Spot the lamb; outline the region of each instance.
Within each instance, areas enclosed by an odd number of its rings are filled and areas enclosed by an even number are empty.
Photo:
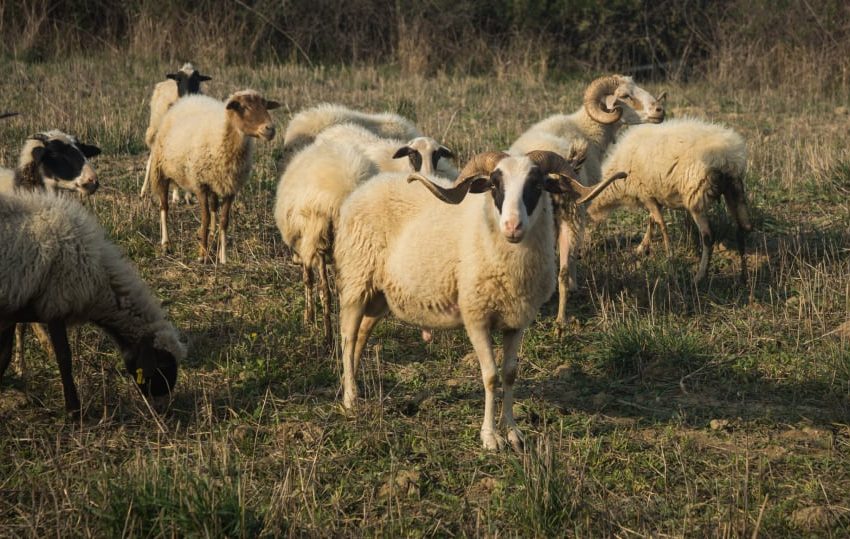
[[[268,111],[280,107],[279,102],[267,100],[254,90],[242,90],[233,94],[224,102],[202,95],[187,96],[179,100],[164,116],[151,150],[151,183],[153,192],[160,198],[161,242],[164,249],[168,246],[167,216],[168,210],[168,185],[172,182],[198,196],[201,213],[201,227],[199,233],[201,260],[207,260],[210,214],[215,218],[220,197],[222,202],[219,230],[218,263],[226,263],[226,233],[229,223],[231,207],[238,191],[247,180],[251,171],[255,138],[261,137],[269,142],[274,138],[276,130]]]
[[[341,105],[325,103],[302,111],[295,115],[288,125],[284,137],[284,149],[294,151],[299,149],[311,143],[321,131],[331,126],[344,123],[353,123],[361,126],[381,137],[405,140],[409,140],[424,135],[417,127],[407,119],[399,115],[391,113],[382,113],[372,114],[353,110]]]
[[[672,120],[660,125],[646,125],[633,127],[613,146],[603,166],[606,173],[615,170],[626,170],[630,177],[629,181],[612,187],[595,200],[588,208],[589,217],[595,222],[602,220],[610,211],[619,206],[644,207],[649,211],[650,217],[646,233],[638,248],[639,253],[649,252],[654,223],[660,228],[666,252],[670,256],[670,244],[661,208],[682,208],[688,211],[700,232],[702,252],[699,267],[694,279],[698,282],[705,278],[712,254],[713,239],[706,211],[722,194],[729,212],[737,224],[737,241],[741,264],[741,281],[746,282],[745,236],[752,228],[749,218],[743,179],[746,169],[747,150],[745,142],[739,134],[726,127],[696,119],[685,118]]]
[[[73,136],[58,130],[52,130],[34,134],[26,140],[20,154],[19,162],[15,171],[4,169],[0,170],[0,193],[8,193],[16,189],[29,190],[66,190],[75,191],[85,196],[93,194],[99,187],[97,176],[88,159],[102,153],[98,147],[80,142]]]
[[[619,75],[600,77],[591,82],[586,89],[582,108],[569,115],[559,114],[551,116],[534,125],[518,138],[510,148],[511,153],[522,153],[534,150],[546,150],[555,152],[567,159],[577,151],[581,152],[586,144],[586,158],[580,173],[580,181],[585,185],[593,185],[601,179],[601,163],[606,149],[614,140],[617,133],[624,124],[659,123],[663,121],[665,113],[663,104],[667,93],[662,93],[656,98],[634,83],[631,77]],[[575,216],[569,212],[569,201],[565,206],[554,196],[555,212],[558,225],[559,273],[558,278],[559,302],[556,323],[556,331],[561,332],[566,323],[566,305],[569,291],[577,288],[576,261],[576,250],[581,243],[585,217],[582,209]]]
[[[20,193],[13,195],[0,195],[0,344],[0,380],[10,362],[15,324],[31,322],[46,323],[61,374],[66,410],[76,415],[80,409],[80,401],[73,381],[71,355],[66,330],[68,324],[91,322],[103,328],[119,346],[123,354],[126,369],[146,396],[155,397],[168,395],[175,386],[178,362],[186,357],[186,348],[156,300],[133,266],[107,238],[95,218],[75,200],[49,193]]]
[[[277,190],[275,209],[275,219],[284,241],[294,252],[296,260],[301,263],[305,294],[304,325],[313,319],[313,305],[314,271],[319,277],[319,295],[323,310],[323,326],[325,338],[330,339],[331,333],[330,310],[330,291],[326,265],[331,254],[333,233],[343,201],[358,185],[379,172],[420,172],[427,175],[439,174],[447,178],[456,176],[456,169],[447,159],[455,157],[450,150],[429,137],[417,137],[406,144],[398,140],[384,139],[358,125],[342,124],[323,131],[312,144],[295,155],[282,175]]]
[[[504,341],[502,372],[503,390],[502,420],[513,448],[522,447],[522,435],[512,415],[513,389],[517,366],[517,354],[524,332],[554,288],[555,275],[553,214],[548,192],[560,193],[577,205],[591,201],[622,173],[591,189],[579,183],[572,164],[552,152],[533,152],[522,156],[493,152],[480,154],[472,158],[448,188],[440,180],[417,174],[408,175],[396,173],[378,175],[354,191],[342,205],[334,250],[339,291],[343,374],[343,403],[346,408],[354,407],[358,393],[355,376],[365,344],[376,323],[391,311],[403,321],[425,328],[465,328],[479,360],[485,391],[485,411],[480,436],[485,449],[497,449],[504,441],[496,432],[495,411],[496,367],[490,331],[501,329]],[[407,184],[419,180],[428,190]],[[486,193],[490,195],[466,197],[467,193]]]
[[[166,74],[166,78],[171,80],[161,81],[155,85],[150,102],[150,114],[149,125],[145,134],[145,143],[150,150],[162,118],[171,106],[180,98],[186,95],[201,94],[200,83],[211,80],[209,76],[201,74],[192,64],[187,62],[177,72]],[[144,181],[140,193],[141,198],[148,192],[150,181],[149,177],[150,165],[150,157],[146,164]],[[172,191],[172,202],[176,204],[180,199],[178,187],[174,187]],[[190,195],[186,194],[187,202]]]

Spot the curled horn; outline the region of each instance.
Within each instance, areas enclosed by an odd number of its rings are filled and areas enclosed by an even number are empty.
[[[567,177],[571,179],[576,179],[577,175],[575,168],[572,162],[568,161],[558,154],[554,152],[548,151],[535,150],[526,154],[529,159],[536,164],[544,175],[555,174]]]
[[[19,114],[18,112],[6,112],[4,113],[0,113],[0,119],[2,119],[15,116]]]
[[[611,124],[619,121],[622,115],[622,110],[618,107],[611,111],[603,109],[602,105],[602,101],[605,96],[613,94],[614,90],[619,86],[620,82],[618,76],[607,76],[598,78],[591,82],[587,88],[584,95],[584,107],[588,115],[595,121],[604,124]]]
[[[429,178],[419,174],[412,174],[408,177],[407,182],[419,181],[429,189],[436,197],[444,202],[452,204],[460,204],[471,189],[474,193],[483,191],[483,185],[476,185],[476,182],[489,181],[489,176],[501,160],[508,155],[503,152],[485,152],[472,157],[449,187],[439,185]]]
[[[576,201],[577,206],[591,201],[595,198],[606,188],[612,183],[617,180],[625,178],[629,175],[625,172],[621,171],[612,175],[610,177],[591,188],[582,186],[579,191],[582,197]]]

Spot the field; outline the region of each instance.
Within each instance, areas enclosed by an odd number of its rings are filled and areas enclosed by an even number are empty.
[[[170,255],[160,255],[156,204],[138,197],[147,153],[143,141],[150,87],[173,65],[116,55],[34,63],[0,60],[0,107],[24,113],[0,125],[0,165],[13,166],[23,139],[37,130],[59,127],[105,150],[95,161],[102,189],[86,203],[140,269],[192,346],[171,405],[162,415],[153,414],[122,372],[118,352],[104,334],[88,325],[72,332],[76,379],[85,410],[81,422],[65,419],[58,368],[34,338],[29,340],[26,376],[8,375],[0,389],[0,536],[460,536],[847,536],[850,531],[850,352],[847,334],[837,330],[850,313],[850,142],[847,92],[813,94],[770,85],[745,91],[704,82],[644,86],[654,93],[666,88],[670,115],[706,117],[727,124],[745,135],[751,156],[747,183],[755,231],[749,237],[749,282],[740,287],[733,228],[721,205],[711,218],[719,239],[708,281],[697,287],[692,279],[698,256],[678,212],[666,213],[676,252],[667,260],[659,243],[645,259],[633,254],[644,229],[644,214],[622,211],[596,230],[579,268],[581,287],[568,304],[574,323],[562,338],[553,337],[554,303],[546,304],[522,346],[515,412],[528,441],[525,453],[483,451],[478,438],[484,398],[477,363],[463,331],[438,332],[432,345],[421,342],[419,330],[388,318],[373,334],[359,377],[363,399],[356,415],[341,409],[338,351],[324,347],[319,324],[303,328],[301,275],[279,237],[272,216],[282,141],[259,142],[252,181],[237,199],[231,231],[231,263],[225,266],[196,263],[197,206],[175,207]],[[528,125],[553,112],[576,110],[588,78],[554,80],[532,69],[504,70],[487,77],[438,75],[422,80],[389,67],[311,68],[272,64],[209,68],[209,93],[221,98],[237,88],[252,87],[285,104],[273,113],[281,133],[293,112],[324,100],[408,115],[466,159],[474,152],[507,147]]]

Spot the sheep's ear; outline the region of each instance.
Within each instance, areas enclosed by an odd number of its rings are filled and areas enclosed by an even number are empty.
[[[86,158],[94,157],[102,153],[99,147],[82,143],[77,143],[80,150]]]
[[[656,99],[657,102],[666,102],[667,93],[666,90],[660,93]]]
[[[281,105],[279,102],[271,100],[265,100],[265,106],[267,110],[271,110],[279,108]]]
[[[448,148],[444,146],[440,146],[435,153],[438,158],[443,158],[456,159],[456,157],[452,151]]]
[[[242,110],[242,106],[240,102],[239,101],[234,99],[227,102],[226,107],[226,109],[231,110],[235,110],[233,111],[239,112]]]
[[[407,156],[413,151],[411,147],[405,146],[404,146],[400,148],[393,154],[392,158],[395,159],[401,158]]]
[[[40,163],[44,156],[46,152],[46,148],[42,146],[38,146],[32,149],[31,155],[34,162]]]
[[[612,111],[617,108],[617,104],[618,98],[614,95],[607,95],[604,101],[607,110]]]
[[[575,199],[583,195],[581,190],[585,187],[574,179],[564,174],[554,173],[546,174],[543,187],[547,192],[558,194],[567,194]]]
[[[174,80],[176,81],[180,79],[179,74],[175,73],[168,73],[164,76],[168,79]]]
[[[199,82],[203,82],[212,80],[212,77],[204,75],[199,74],[198,73],[197,78]]]

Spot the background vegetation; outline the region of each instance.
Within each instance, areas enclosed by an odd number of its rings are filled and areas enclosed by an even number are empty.
[[[28,344],[27,376],[11,375],[0,387],[0,536],[340,536],[365,535],[842,537],[850,532],[850,337],[836,330],[850,314],[850,157],[847,6],[830,1],[682,3],[594,2],[347,2],[344,13],[336,3],[110,1],[0,2],[0,108],[24,113],[0,125],[0,165],[13,166],[24,137],[38,130],[59,127],[105,149],[95,162],[103,187],[87,204],[157,292],[193,346],[168,411],[154,416],[121,374],[118,353],[101,331],[85,326],[74,332],[75,372],[86,413],[77,424],[64,418],[58,369],[33,338]],[[696,289],[691,279],[697,256],[677,213],[668,213],[675,255],[634,256],[645,216],[623,211],[597,230],[580,266],[581,290],[570,299],[573,328],[561,339],[553,338],[553,305],[546,306],[522,345],[516,414],[529,442],[526,454],[482,452],[478,436],[483,404],[479,370],[463,331],[441,332],[426,346],[416,329],[388,319],[375,332],[359,378],[365,400],[356,416],[340,410],[337,352],[324,348],[318,327],[302,327],[300,274],[273,225],[272,206],[282,153],[280,140],[259,144],[253,178],[236,202],[231,265],[200,265],[195,262],[196,206],[175,207],[171,255],[159,255],[156,206],[137,197],[147,153],[142,141],[151,86],[188,58],[214,77],[207,90],[218,98],[251,86],[285,103],[274,115],[282,127],[296,110],[327,100],[365,109],[401,111],[466,158],[475,151],[505,147],[533,122],[550,113],[577,109],[585,84],[598,73],[630,70],[652,92],[668,89],[671,116],[694,115],[725,123],[745,135],[751,157],[747,182],[755,227],[749,243],[749,285],[738,286],[732,227],[720,206],[712,218],[720,243],[708,282]]]

